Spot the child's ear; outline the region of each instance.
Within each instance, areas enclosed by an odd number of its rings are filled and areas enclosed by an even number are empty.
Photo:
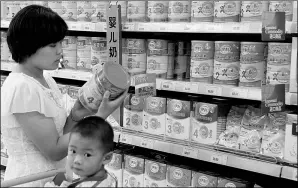
[[[105,165],[109,163],[112,159],[113,155],[113,152],[109,152],[107,153],[106,153],[103,160],[103,164]]]

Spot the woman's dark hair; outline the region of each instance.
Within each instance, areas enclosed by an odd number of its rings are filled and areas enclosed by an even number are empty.
[[[107,153],[113,150],[114,144],[114,134],[113,129],[109,123],[100,117],[96,116],[90,116],[81,120],[75,125],[71,131],[71,134],[76,133],[78,133],[81,137],[96,140],[100,145],[101,149],[102,149]]]
[[[12,58],[15,62],[20,63],[24,62],[27,58],[34,54],[37,50],[50,44],[55,43],[61,41],[65,37],[67,33],[68,27],[65,21],[55,12],[49,8],[37,5],[29,5],[18,12],[14,17],[10,23],[7,33],[7,41],[10,51],[12,54]]]

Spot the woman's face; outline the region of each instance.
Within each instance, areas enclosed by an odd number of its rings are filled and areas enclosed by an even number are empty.
[[[29,57],[29,59],[28,63],[30,63],[35,67],[42,70],[53,70],[57,69],[61,58],[62,58],[62,40],[58,42],[50,44],[37,50],[36,53]]]

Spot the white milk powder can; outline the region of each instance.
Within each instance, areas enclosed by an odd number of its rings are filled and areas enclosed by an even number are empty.
[[[214,22],[239,22],[240,20],[240,9],[241,1],[214,1]]]
[[[127,20],[130,22],[144,22],[146,18],[147,2],[148,1],[128,1],[127,4]]]
[[[168,16],[168,21],[171,22],[189,22],[190,20],[190,7],[191,5],[189,0],[185,1],[169,1]]]
[[[286,20],[287,21],[292,21],[293,17],[293,1],[270,1],[269,4],[269,11],[274,12],[285,12]]]
[[[91,40],[92,40],[91,53],[91,62],[92,72],[94,72],[101,71],[103,66],[107,61],[108,56],[107,47],[107,42],[105,37],[92,37]]]
[[[213,22],[214,16],[214,2],[212,1],[192,1],[191,8],[191,22]]]
[[[63,39],[62,43],[63,55],[63,64],[65,68],[70,69],[76,69],[77,61],[77,38],[74,36],[67,36]]]
[[[147,15],[149,23],[150,22],[167,22],[168,18],[168,10],[169,2],[167,1],[148,1]]]
[[[268,11],[269,7],[269,2],[267,1],[242,1],[241,6],[241,22],[244,21],[261,21],[263,12],[266,11]]]
[[[78,36],[77,39],[77,69],[81,70],[90,71],[91,71],[91,37]]]
[[[106,10],[109,5],[109,1],[91,1],[92,10],[95,12],[91,15],[91,22],[95,22],[93,23],[100,22],[106,22],[106,19],[107,15]]]
[[[166,78],[168,62],[168,41],[166,40],[152,39],[148,39],[147,42],[148,47],[147,50],[147,68],[146,73],[155,73],[157,77],[162,78]]]
[[[143,158],[136,157],[128,155],[124,155],[124,162],[123,181],[123,187],[144,187],[144,178],[145,162]]]
[[[93,13],[92,4],[91,6],[91,1],[77,1],[77,21],[86,22],[91,22],[91,16]]]
[[[167,186],[166,182],[166,178],[167,166],[166,164],[154,161],[148,160],[146,158],[145,162],[145,166],[144,183],[144,187],[165,187]]]
[[[168,165],[167,168],[167,187],[190,187],[191,185],[191,170],[181,168],[173,166]]]
[[[111,160],[107,165],[106,163],[105,167],[110,174],[116,178],[118,183],[118,187],[122,187],[123,175],[123,171],[122,167],[123,161],[123,155],[120,153],[118,153],[114,152]]]
[[[62,1],[62,15],[61,17],[66,21],[76,21],[77,19],[77,2],[75,1]]]

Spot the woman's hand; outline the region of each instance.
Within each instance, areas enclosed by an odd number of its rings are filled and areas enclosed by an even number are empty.
[[[77,99],[70,113],[71,113],[70,115],[72,116],[73,120],[78,121],[82,119],[87,116],[93,115],[94,113],[90,111],[83,106],[79,100],[80,99]]]
[[[104,119],[105,119],[117,109],[122,103],[127,95],[128,91],[128,88],[123,94],[116,99],[111,101],[109,100],[110,92],[108,91],[105,92],[101,104],[97,113],[97,115]]]

